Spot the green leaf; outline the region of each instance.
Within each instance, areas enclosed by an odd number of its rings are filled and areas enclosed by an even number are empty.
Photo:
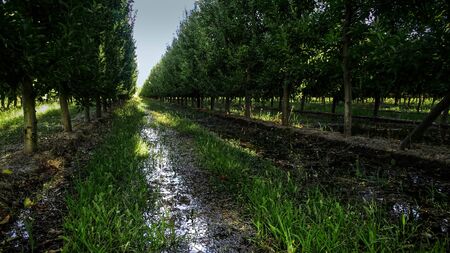
[[[2,169],[2,174],[9,175],[13,174],[13,171],[9,169]]]
[[[29,208],[31,207],[35,204],[31,199],[27,197],[28,198],[25,198],[24,202],[24,206],[25,208]]]

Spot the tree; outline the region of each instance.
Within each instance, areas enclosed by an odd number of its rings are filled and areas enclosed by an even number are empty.
[[[132,37],[132,31],[134,23],[134,16],[132,8],[133,0],[110,0],[92,1],[71,0],[63,1],[50,0],[28,1],[8,0],[0,2],[0,43],[0,56],[2,60],[0,65],[0,98],[3,102],[6,95],[10,94],[10,101],[15,99],[17,92],[21,91],[24,116],[24,149],[26,153],[33,153],[37,148],[37,124],[35,108],[35,98],[55,91],[59,93],[61,109],[63,117],[62,121],[66,131],[71,131],[71,123],[67,100],[73,96],[87,111],[92,100],[103,96],[108,99],[129,98],[135,90],[136,70],[134,41]]]

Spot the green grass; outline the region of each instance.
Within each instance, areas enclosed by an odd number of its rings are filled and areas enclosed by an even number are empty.
[[[138,101],[134,100],[114,112],[113,122],[111,131],[105,138],[104,143],[97,148],[86,167],[82,169],[81,174],[75,181],[75,190],[67,199],[68,209],[68,214],[65,219],[64,225],[65,231],[65,252],[138,252],[157,251],[169,243],[172,239],[167,233],[171,225],[162,220],[159,224],[149,224],[144,217],[144,213],[150,212],[156,195],[150,190],[141,167],[143,161],[148,155],[148,147],[139,134],[141,127],[145,122],[144,118],[145,114]]]
[[[236,142],[224,140],[199,126],[189,119],[190,115],[184,111],[175,109],[154,101],[146,101],[147,105],[153,112],[155,123],[165,127],[169,127],[193,137],[195,141],[195,147],[200,164],[215,175],[217,185],[224,191],[234,194],[246,209],[251,218],[257,233],[256,243],[268,251],[293,252],[409,252],[413,251],[424,252],[445,252],[449,241],[448,237],[434,242],[422,239],[420,225],[403,216],[396,221],[391,221],[387,212],[375,203],[344,203],[332,195],[327,193],[318,186],[306,187],[301,178],[292,178],[289,173],[281,170],[268,161],[258,157],[252,150],[242,148]]]
[[[0,112],[0,146],[9,145],[19,143],[21,143],[22,134],[23,130],[23,112],[21,108],[15,108],[8,111]],[[59,104],[55,102],[56,103],[44,104],[40,105],[36,107],[38,126],[38,135],[47,135],[53,133],[58,132],[62,130],[61,121],[61,115],[60,111]],[[77,110],[75,105],[70,105],[69,109],[72,116],[76,114]]]

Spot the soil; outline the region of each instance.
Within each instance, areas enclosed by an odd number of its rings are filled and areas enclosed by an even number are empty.
[[[39,150],[32,157],[22,152],[22,145],[10,145],[0,150],[0,208],[0,252],[26,252],[33,249],[38,252],[59,252],[63,245],[63,218],[66,211],[65,199],[70,188],[74,172],[85,165],[91,154],[91,150],[97,145],[108,130],[112,118],[107,114],[101,120],[86,124],[78,117],[73,120],[74,132],[69,134],[61,132],[39,138]]]
[[[259,156],[271,160],[281,168],[295,175],[300,185],[309,186],[318,185],[328,192],[348,202],[376,201],[389,212],[395,223],[400,215],[404,214],[420,223],[424,240],[432,238],[449,237],[450,203],[450,151],[446,146],[415,145],[413,150],[402,151],[398,150],[399,141],[376,138],[367,138],[359,136],[346,139],[340,133],[323,131],[317,129],[284,127],[271,123],[240,117],[202,111],[204,113],[194,113],[193,120],[224,138],[236,140],[244,147],[256,150]]]
[[[195,153],[193,140],[189,137],[166,128],[157,128],[145,127],[141,133],[150,146],[150,155],[144,167],[150,187],[159,193],[156,203],[156,211],[147,215],[149,223],[160,221],[164,217],[172,221],[175,227],[175,233],[181,240],[174,245],[162,251],[164,252],[254,252],[258,250],[249,242],[254,235],[249,217],[242,216],[243,212],[234,199],[228,193],[219,191],[212,183],[212,176],[198,165]]]

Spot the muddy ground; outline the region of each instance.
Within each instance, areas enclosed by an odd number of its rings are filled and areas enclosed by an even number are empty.
[[[216,186],[212,184],[211,175],[205,170],[201,169],[195,156],[195,145],[190,137],[166,128],[146,126],[142,131],[142,135],[150,147],[150,155],[144,167],[150,187],[158,194],[155,212],[147,214],[148,223],[158,222],[165,218],[173,222],[178,242],[163,250],[163,252],[253,252],[257,251],[249,241],[255,236],[249,218],[244,216],[242,211],[237,202],[229,193],[219,191]],[[151,116],[148,122],[152,122]]]
[[[219,134],[222,138],[238,140],[243,147],[256,150],[259,156],[272,160],[276,164],[295,175],[300,185],[319,185],[325,190],[347,202],[376,201],[391,214],[394,223],[402,213],[421,224],[423,239],[429,239],[449,236],[450,220],[450,152],[444,147],[438,147],[422,145],[416,151],[397,151],[398,142],[388,142],[382,139],[370,139],[362,137],[354,137],[349,141],[344,139],[340,134],[310,129],[297,129],[282,127],[270,123],[233,116],[227,116],[219,113],[199,112],[194,113],[190,110],[180,109],[185,113],[189,114],[193,120],[209,130]]]
[[[83,123],[81,118],[77,117],[74,121],[74,132],[69,134],[61,132],[39,138],[39,151],[31,157],[22,152],[22,144],[12,145],[2,148],[0,155],[0,252],[29,252],[33,247],[35,252],[58,252],[63,246],[63,218],[66,211],[65,199],[70,188],[72,179],[76,170],[84,166],[89,159],[92,150],[101,140],[110,127],[111,117],[108,115],[102,119],[88,124]]]

